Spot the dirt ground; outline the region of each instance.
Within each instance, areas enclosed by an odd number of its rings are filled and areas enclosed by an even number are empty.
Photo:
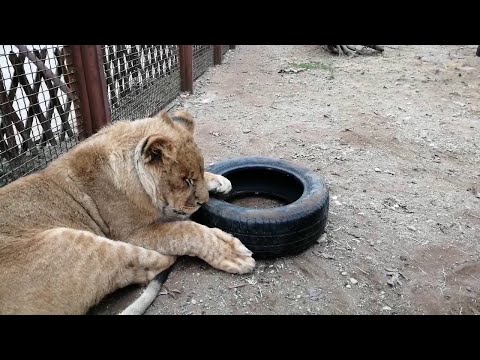
[[[194,95],[182,94],[175,107],[187,109],[197,118],[197,140],[204,153],[206,164],[238,156],[253,155],[279,157],[313,169],[329,183],[331,194],[330,213],[326,233],[314,247],[295,257],[258,261],[253,275],[234,275],[221,272],[194,258],[182,258],[175,264],[163,290],[145,314],[480,314],[480,58],[475,57],[476,46],[386,46],[384,53],[351,58],[332,56],[320,46],[259,46],[239,46],[228,54],[224,64],[210,69],[196,84]],[[304,71],[279,73],[284,68]]]

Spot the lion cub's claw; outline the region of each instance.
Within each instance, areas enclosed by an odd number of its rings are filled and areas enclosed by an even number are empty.
[[[240,240],[225,232],[219,229],[212,229],[218,240],[223,241],[223,250],[218,258],[213,265],[215,267],[221,270],[231,273],[243,274],[252,272],[255,267],[255,261],[252,256],[253,253],[246,247],[242,244]]]

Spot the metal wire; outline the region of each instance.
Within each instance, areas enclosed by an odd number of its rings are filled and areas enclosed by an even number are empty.
[[[68,58],[63,45],[28,45],[20,50],[14,45],[0,45],[0,187],[20,177],[43,168],[51,161],[78,143],[81,136],[81,130],[77,120],[78,110],[72,100],[72,85],[75,81]],[[54,81],[41,69],[31,60],[40,61],[54,74]],[[57,84],[67,85],[61,88]]]
[[[68,52],[64,45],[0,45],[0,187],[18,178],[43,168],[50,162],[77,144],[82,137],[81,116],[78,102],[72,102],[76,97],[72,90],[75,80]],[[105,73],[112,116],[112,120],[125,119],[132,120],[152,115],[162,109],[180,93],[181,78],[177,45],[103,45],[103,65]],[[213,64],[213,45],[193,45],[193,75],[196,80]],[[221,52],[224,56],[229,49],[229,45],[224,45]]]
[[[213,45],[193,45],[193,76],[194,80],[201,76],[209,67],[213,65]]]
[[[177,45],[104,45],[103,50],[103,62],[108,90],[108,94],[112,115],[112,120],[132,120],[149,116],[159,111],[180,93],[181,79]]]

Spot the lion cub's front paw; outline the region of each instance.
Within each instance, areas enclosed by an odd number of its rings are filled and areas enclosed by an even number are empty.
[[[210,180],[208,184],[209,191],[211,191],[225,194],[231,191],[232,187],[231,183],[226,177],[219,175],[215,175],[215,177]]]
[[[217,249],[218,251],[215,257],[207,260],[212,266],[221,270],[231,273],[243,274],[252,272],[255,266],[255,261],[252,257],[252,252],[241,243],[240,240],[221,230],[213,227],[211,230],[215,237]]]

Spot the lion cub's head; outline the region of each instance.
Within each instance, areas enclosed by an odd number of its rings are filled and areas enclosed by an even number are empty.
[[[204,159],[193,138],[194,121],[190,114],[181,111],[176,113],[170,118],[164,111],[154,118],[144,119],[138,124],[143,130],[144,135],[137,143],[134,153],[134,166],[139,179],[147,193],[150,197],[155,207],[162,211],[163,215],[170,218],[182,218],[190,215],[209,199],[207,185],[204,179]]]

